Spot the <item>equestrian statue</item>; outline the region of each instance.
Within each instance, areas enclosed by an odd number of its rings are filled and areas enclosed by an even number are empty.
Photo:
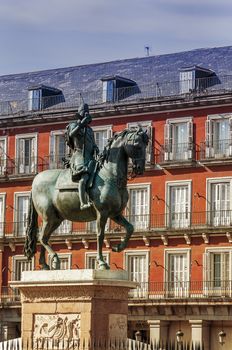
[[[127,129],[114,135],[108,142],[102,154],[98,155],[98,149],[95,143],[93,131],[89,125],[92,119],[89,113],[88,104],[81,104],[77,114],[77,120],[69,124],[66,129],[66,139],[71,151],[70,157],[64,160],[67,168],[46,170],[36,175],[32,184],[24,253],[29,260],[35,255],[37,240],[39,240],[41,247],[39,263],[43,269],[49,269],[49,265],[46,263],[45,252],[48,252],[52,260],[52,269],[60,269],[60,261],[57,253],[53,251],[49,243],[50,236],[60,225],[65,220],[80,222],[86,222],[97,221],[97,261],[99,269],[109,269],[108,265],[104,260],[102,253],[106,223],[109,218],[126,229],[125,239],[111,249],[114,251],[119,252],[125,249],[133,232],[133,225],[128,222],[123,213],[128,201],[127,181],[128,177],[128,160],[132,159],[132,176],[141,175],[145,168],[146,149],[149,139],[147,134],[140,126],[136,129]],[[38,231],[38,215],[42,220],[42,225]]]

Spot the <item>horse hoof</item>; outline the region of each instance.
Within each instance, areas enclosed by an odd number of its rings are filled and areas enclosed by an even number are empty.
[[[126,247],[122,244],[118,244],[118,245],[112,247],[112,251],[116,252],[120,252],[124,250],[125,248]]]
[[[109,270],[110,268],[108,264],[104,263],[100,263],[98,266],[98,270]]]
[[[50,270],[50,269],[49,265],[45,264],[44,266],[43,264],[42,270]]]

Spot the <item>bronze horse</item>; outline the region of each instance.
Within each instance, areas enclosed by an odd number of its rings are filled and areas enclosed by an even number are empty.
[[[45,258],[45,250],[52,256],[52,269],[60,269],[60,263],[58,255],[53,251],[48,242],[51,235],[65,219],[78,222],[89,222],[97,219],[97,260],[99,269],[109,269],[109,267],[103,258],[102,251],[106,223],[109,218],[126,229],[126,234],[124,240],[113,248],[114,251],[120,252],[125,248],[133,232],[133,225],[129,223],[122,214],[128,201],[128,192],[126,187],[128,175],[128,161],[131,157],[134,174],[142,174],[145,168],[146,148],[148,141],[147,133],[140,128],[136,130],[125,130],[112,138],[103,153],[104,157],[101,165],[98,170],[94,179],[93,184],[88,193],[92,206],[84,210],[80,211],[80,202],[77,187],[65,190],[66,179],[70,178],[70,169],[59,169],[47,170],[40,173],[34,178],[32,185],[26,240],[24,250],[26,256],[30,259],[34,256],[36,249],[38,226],[38,214],[42,219],[42,225],[39,232],[38,238],[41,245],[41,251],[39,261],[43,269],[50,269]],[[58,183],[62,183],[64,190],[59,190]]]

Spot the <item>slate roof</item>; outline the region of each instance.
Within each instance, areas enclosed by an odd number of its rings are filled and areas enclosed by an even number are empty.
[[[0,76],[0,101],[7,101],[27,99],[28,95],[28,88],[33,86],[44,85],[56,88],[62,90],[66,101],[75,98],[78,92],[101,91],[102,87],[102,83],[101,79],[106,76],[113,76],[117,75],[129,79],[136,81],[137,85],[140,87],[145,84],[151,84],[179,80],[179,70],[184,67],[194,66],[198,66],[215,71],[218,77],[232,75],[232,45],[227,47],[205,48],[176,53],[138,58],[119,60],[110,62],[55,69],[11,75]]]

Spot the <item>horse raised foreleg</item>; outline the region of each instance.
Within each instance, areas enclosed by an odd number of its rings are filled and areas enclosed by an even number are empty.
[[[58,255],[52,249],[48,243],[50,237],[52,232],[59,226],[61,222],[57,222],[50,223],[46,221],[43,221],[43,222],[39,237],[39,240],[41,244],[41,250],[40,257],[39,261],[42,266],[43,269],[48,270],[50,269],[49,265],[46,262],[45,255],[45,251],[47,251],[49,255],[50,254],[52,262],[52,269],[60,269],[60,261]]]
[[[121,226],[123,226],[126,230],[126,235],[123,241],[117,245],[112,247],[112,250],[116,252],[120,252],[126,248],[129,240],[134,231],[134,228],[132,224],[128,222],[126,218],[121,214],[112,218],[112,220]]]
[[[107,217],[103,216],[99,213],[98,217],[97,218],[97,256],[98,268],[102,270],[108,269],[110,268],[109,266],[104,260],[102,253],[102,248],[104,240],[105,227],[107,219]]]

